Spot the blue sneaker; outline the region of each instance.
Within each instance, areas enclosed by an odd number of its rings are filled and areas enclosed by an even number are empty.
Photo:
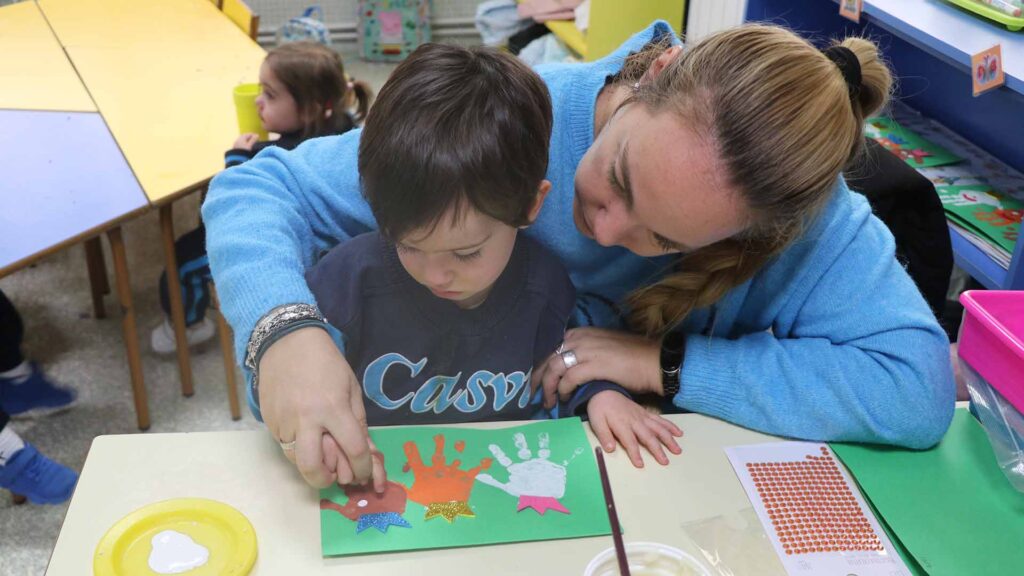
[[[24,448],[15,453],[0,469],[0,487],[7,489],[16,495],[26,496],[31,502],[38,504],[59,504],[67,500],[72,495],[78,476],[74,471],[48,458],[29,443],[25,443]]]
[[[75,399],[75,393],[71,390],[60,387],[48,380],[37,364],[31,363],[31,375],[21,383],[16,384],[10,379],[0,378],[0,407],[11,416],[36,416],[63,410],[70,406]]]

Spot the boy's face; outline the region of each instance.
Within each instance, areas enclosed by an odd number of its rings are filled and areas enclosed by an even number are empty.
[[[455,302],[461,308],[468,309],[476,307],[485,300],[491,288],[507,265],[515,243],[517,229],[469,208],[459,221],[453,222],[450,212],[444,215],[433,230],[415,230],[396,243],[399,258],[406,271],[418,282],[431,290],[435,296]]]

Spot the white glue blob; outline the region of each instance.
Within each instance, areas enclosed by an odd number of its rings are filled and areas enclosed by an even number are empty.
[[[357,506],[361,508],[365,508],[368,504],[368,500],[362,499],[364,500],[360,500],[357,502]]]
[[[209,550],[193,541],[188,535],[172,530],[165,530],[155,535],[151,540],[152,548],[148,561],[149,569],[159,574],[177,574],[197,568],[206,564],[209,558]]]

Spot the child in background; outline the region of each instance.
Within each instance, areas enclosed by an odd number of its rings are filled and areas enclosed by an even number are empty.
[[[267,147],[279,147],[291,150],[307,139],[348,132],[366,117],[373,94],[366,83],[353,81],[346,76],[340,56],[328,47],[312,42],[297,42],[279,46],[269,52],[260,69],[259,76],[261,92],[256,101],[262,127],[269,132],[279,134],[279,139],[260,142],[256,134],[242,134],[236,140],[232,149],[225,153],[226,169],[243,163]],[[210,301],[209,283],[211,278],[205,246],[205,227],[201,224],[198,228],[181,236],[175,244],[187,328],[187,338],[190,346],[206,341],[214,335],[214,323],[204,316]],[[166,354],[176,351],[174,331],[169,319],[170,307],[165,270],[159,281],[160,301],[166,317],[151,333],[151,344],[154,351]],[[348,111],[355,107],[354,115]]]
[[[379,228],[336,246],[307,273],[308,284],[331,327],[344,335],[344,352],[362,386],[369,425],[416,424],[525,419],[539,415],[541,398],[531,385],[532,368],[557,350],[575,303],[575,290],[560,260],[535,241],[517,232],[536,220],[551,184],[545,178],[552,121],[550,98],[542,80],[517,58],[491,49],[425,44],[397,67],[383,88],[360,136],[358,166],[363,192]],[[618,387],[607,382],[583,386],[565,407],[556,406],[551,416],[569,415],[599,391]]]
[[[38,366],[22,357],[21,347],[24,331],[22,319],[10,301],[0,290],[0,487],[9,490],[17,496],[22,496],[37,504],[58,504],[70,498],[78,476],[70,469],[48,458],[20,437],[8,424],[11,416],[37,415],[67,408],[75,400],[75,394],[50,382]]]

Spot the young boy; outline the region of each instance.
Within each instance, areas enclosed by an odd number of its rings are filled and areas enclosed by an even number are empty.
[[[536,219],[551,184],[545,178],[552,118],[549,96],[541,79],[517,58],[489,49],[427,44],[416,51],[393,72],[369,114],[359,145],[359,168],[363,191],[380,229],[338,245],[307,273],[308,283],[327,321],[344,335],[345,355],[362,384],[368,423],[374,425],[525,419],[537,414],[541,396],[531,393],[531,370],[558,348],[575,301],[575,290],[561,262],[537,242],[517,233]],[[568,413],[608,386],[590,386],[561,410]]]

